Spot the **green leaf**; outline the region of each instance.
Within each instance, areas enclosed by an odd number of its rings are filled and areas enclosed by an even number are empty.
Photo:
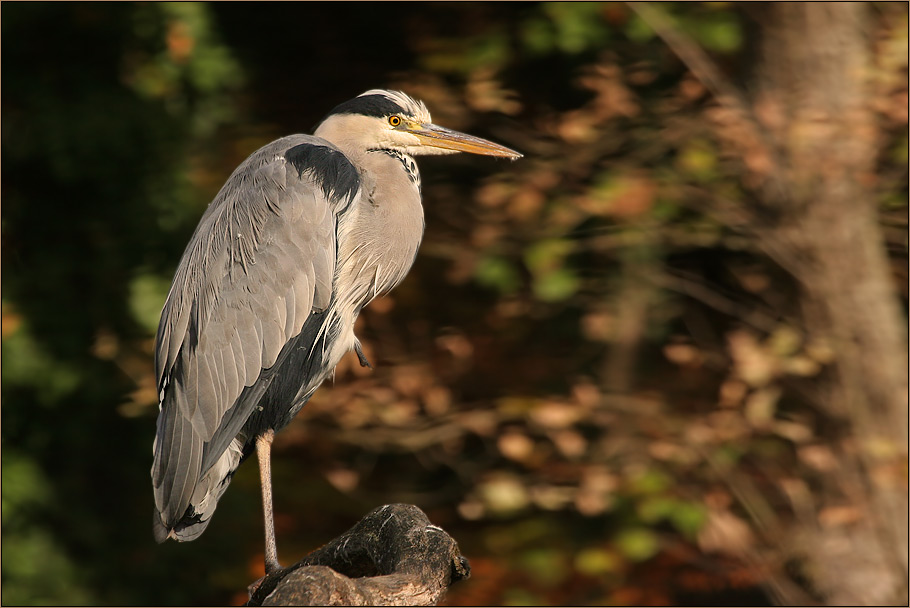
[[[592,47],[601,47],[609,38],[609,30],[602,17],[603,4],[598,2],[548,2],[543,5],[543,12],[549,16],[555,30],[555,40],[556,44],[562,52],[570,55],[582,52]]]
[[[902,165],[906,165],[910,159],[910,151],[908,151],[908,137],[905,132],[898,140],[892,149],[892,157],[895,163]],[[906,205],[906,198],[904,198],[904,202]]]
[[[26,514],[36,507],[43,506],[50,502],[51,490],[46,478],[34,461],[9,449],[4,449],[2,463],[2,477],[3,481],[2,506],[3,526],[9,526],[12,518],[16,518]]]
[[[39,403],[46,405],[55,405],[66,395],[71,393],[79,386],[81,379],[77,371],[71,366],[54,358],[29,333],[27,325],[23,324],[11,335],[4,338],[2,342],[3,381],[10,386],[27,386],[34,389]]]
[[[504,258],[496,256],[487,256],[480,259],[476,267],[474,275],[477,282],[486,287],[495,289],[504,294],[510,294],[515,292],[518,288],[521,282],[518,272],[510,262]]]
[[[561,301],[567,299],[576,293],[580,282],[577,276],[571,271],[567,269],[561,269],[543,275],[536,278],[533,283],[533,290],[536,297],[542,301],[549,302]]]
[[[535,580],[546,586],[556,586],[563,582],[569,573],[563,555],[559,550],[543,548],[526,551],[520,556],[519,563],[524,570],[533,576]]]
[[[693,540],[704,524],[707,518],[706,510],[702,505],[692,502],[679,501],[669,515],[669,518],[674,527],[684,536],[689,540]]]
[[[554,33],[553,28],[548,20],[537,18],[532,18],[525,21],[522,25],[520,33],[522,41],[526,49],[532,54],[543,55],[551,51],[554,45]]]
[[[651,41],[655,36],[654,30],[637,14],[633,14],[627,23],[625,29],[626,36],[632,41],[641,44]]]
[[[130,284],[129,295],[129,305],[133,318],[144,328],[152,334],[156,332],[162,308],[170,287],[170,280],[151,274],[142,274],[134,278]]]
[[[622,554],[632,561],[644,561],[654,556],[659,550],[659,541],[657,535],[647,528],[630,528],[619,533],[615,539],[615,544]]]
[[[524,254],[524,262],[532,274],[545,274],[561,268],[566,257],[570,254],[574,247],[573,243],[567,240],[554,238],[537,241],[527,248]]]
[[[661,496],[653,496],[644,500],[637,505],[637,512],[640,518],[644,523],[653,524],[670,517],[673,512],[678,506],[677,500],[671,497]]]
[[[767,340],[767,344],[770,350],[776,355],[780,357],[785,357],[790,356],[798,352],[804,340],[803,334],[796,328],[782,324],[775,328]]]
[[[655,219],[662,222],[667,222],[675,218],[683,211],[681,206],[671,201],[658,199],[652,208],[651,212],[651,216]]]
[[[511,51],[508,38],[506,36],[498,34],[489,34],[476,40],[473,44],[469,46],[469,50],[467,58],[469,66],[475,69],[482,67],[492,69],[497,66],[503,65],[509,61],[511,55]]]
[[[507,606],[540,606],[545,604],[541,597],[533,592],[523,588],[508,588],[503,593],[503,603]]]
[[[576,570],[584,574],[591,576],[601,576],[607,573],[616,572],[621,566],[622,562],[615,553],[602,548],[589,548],[583,550],[576,555],[574,562]]]
[[[717,179],[717,166],[718,160],[716,151],[713,145],[705,140],[695,139],[679,151],[676,163],[680,171],[700,182],[710,182]]]
[[[6,605],[91,605],[99,603],[92,596],[91,592],[81,586],[86,577],[75,560],[69,557],[62,546],[47,530],[30,529],[9,534],[5,532],[2,540],[3,566],[3,576],[2,603]],[[48,576],[47,572],[54,572],[53,576]]]
[[[681,29],[690,35],[707,50],[722,53],[732,53],[739,50],[743,43],[742,25],[732,11],[718,10],[692,16],[680,17],[680,23]]]
[[[671,480],[662,472],[658,470],[648,470],[631,481],[631,488],[633,492],[644,494],[656,494],[666,491],[670,486]]]

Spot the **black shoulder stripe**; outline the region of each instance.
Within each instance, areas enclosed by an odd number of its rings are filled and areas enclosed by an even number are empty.
[[[310,172],[326,197],[349,201],[353,198],[360,186],[360,180],[358,171],[342,152],[330,147],[305,143],[292,147],[285,152],[284,157],[297,171],[300,178],[304,172]]]
[[[405,112],[404,108],[386,96],[378,94],[372,95],[363,95],[342,103],[337,106],[326,115],[326,118],[335,114],[356,114],[380,118],[399,113]]]

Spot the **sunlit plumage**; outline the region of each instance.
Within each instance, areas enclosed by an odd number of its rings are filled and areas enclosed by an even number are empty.
[[[156,540],[192,541],[203,532],[241,460],[255,451],[260,461],[265,512],[267,572],[279,568],[272,521],[269,451],[272,436],[294,417],[347,351],[355,348],[362,364],[367,364],[353,331],[355,318],[364,306],[399,283],[413,264],[425,227],[415,155],[467,152],[514,159],[521,155],[497,144],[433,125],[425,105],[397,91],[371,90],[333,109],[312,135],[292,135],[273,142],[253,153],[231,175],[204,214],[183,255],[163,309],[156,340],[156,368],[160,405],[152,474],[156,509],[153,523]]]

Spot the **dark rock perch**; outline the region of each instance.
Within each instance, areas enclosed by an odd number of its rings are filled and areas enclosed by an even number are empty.
[[[468,560],[461,555],[454,539],[442,529],[432,524],[421,510],[414,505],[394,504],[376,508],[348,531],[293,565],[262,579],[252,592],[247,606],[330,606],[345,605],[428,606],[437,604],[451,583],[470,577]]]

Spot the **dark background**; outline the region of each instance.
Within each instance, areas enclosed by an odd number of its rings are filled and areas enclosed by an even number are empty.
[[[501,142],[526,154],[516,163],[464,155],[421,160],[427,228],[419,259],[405,283],[364,311],[357,330],[375,370],[362,370],[350,354],[291,426],[279,435],[273,454],[280,558],[287,564],[344,531],[376,505],[413,502],[457,538],[475,573],[449,593],[450,604],[729,604],[829,598],[822,583],[808,581],[807,557],[783,541],[792,530],[847,525],[861,517],[857,501],[824,480],[842,465],[853,419],[818,405],[839,361],[822,328],[805,319],[813,294],[806,280],[763,247],[763,236],[793,227],[765,207],[748,149],[735,151],[710,86],[655,33],[653,17],[620,3],[3,3],[2,7],[2,598],[4,604],[239,604],[262,569],[261,510],[256,465],[243,465],[205,535],[194,543],[155,545],[152,539],[151,450],[157,412],[152,359],[154,330],[174,269],[201,213],[235,166],[259,146],[288,133],[309,132],[331,107],[370,88],[398,88],[426,101],[437,123]],[[906,335],[907,269],[906,5],[880,2],[862,9],[875,80],[869,108],[878,134],[863,205],[875,225],[869,241],[882,257],[901,337]],[[682,36],[703,51],[729,85],[751,91],[766,57],[758,52],[766,16],[732,3],[669,3],[656,8]],[[761,218],[767,232],[749,230],[756,222],[724,220],[730,210]],[[906,444],[894,478],[906,490]],[[807,521],[799,492],[817,496]]]

